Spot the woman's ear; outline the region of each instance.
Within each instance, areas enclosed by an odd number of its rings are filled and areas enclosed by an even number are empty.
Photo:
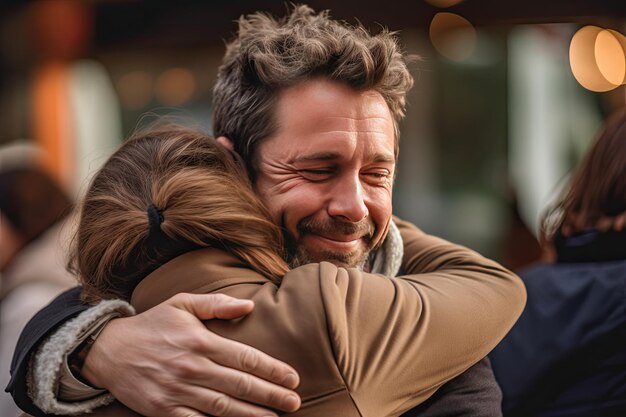
[[[226,137],[225,136],[221,136],[216,139],[218,143],[224,146],[228,149],[232,151],[234,151],[234,145],[232,141]]]

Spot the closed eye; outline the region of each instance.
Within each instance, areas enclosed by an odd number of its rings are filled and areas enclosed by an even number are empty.
[[[391,178],[391,174],[389,170],[384,169],[382,170],[370,171],[362,173],[362,174],[366,181],[373,185],[386,185],[390,183]]]
[[[303,169],[298,171],[304,177],[312,181],[322,181],[327,179],[331,177],[336,171],[332,169],[327,168],[325,169]]]

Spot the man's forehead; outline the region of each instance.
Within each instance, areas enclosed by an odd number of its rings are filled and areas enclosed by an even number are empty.
[[[340,161],[346,158],[345,154],[337,151],[323,150],[324,151],[301,152],[291,158],[290,163],[320,162],[328,161],[329,162]],[[368,162],[375,163],[384,163],[393,164],[396,162],[393,154],[381,152],[376,152],[368,157]]]

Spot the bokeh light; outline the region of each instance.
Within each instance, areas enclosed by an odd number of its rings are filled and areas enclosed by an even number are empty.
[[[134,71],[124,75],[118,79],[116,85],[122,106],[129,110],[139,110],[144,108],[151,102],[153,95],[153,89],[154,81],[152,76],[148,73],[144,71]]]
[[[32,38],[38,54],[47,58],[74,58],[81,55],[88,46],[91,40],[94,24],[94,19],[90,2],[71,0],[57,0],[55,1],[48,1],[30,2],[29,17],[29,22],[31,26]]]
[[[436,50],[442,55],[451,60],[459,62],[468,58],[473,52],[476,46],[476,31],[472,24],[466,19],[454,13],[440,12],[435,15],[432,20],[429,31],[431,41]]]
[[[607,30],[602,30],[597,36],[595,46],[595,57],[599,70],[606,80],[615,85],[619,85],[623,83],[626,72],[626,58],[621,44],[611,31]]]
[[[165,105],[174,106],[181,105],[190,100],[195,92],[196,86],[195,78],[189,70],[182,68],[173,68],[165,71],[158,78],[155,92],[158,100]]]
[[[615,31],[605,29],[595,26],[585,26],[575,33],[571,41],[569,54],[572,73],[578,82],[586,89],[597,92],[607,92],[626,82],[626,40],[623,35]]]

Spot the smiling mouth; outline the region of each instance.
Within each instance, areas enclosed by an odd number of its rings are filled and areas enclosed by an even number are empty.
[[[324,239],[339,242],[350,242],[358,240],[360,240],[365,236],[357,235],[351,235],[353,236],[347,235],[329,236],[327,235],[316,235]]]
[[[353,251],[361,244],[363,240],[363,236],[328,236],[313,234],[307,234],[304,239],[309,238],[318,241],[322,246],[334,251],[342,252]]]

